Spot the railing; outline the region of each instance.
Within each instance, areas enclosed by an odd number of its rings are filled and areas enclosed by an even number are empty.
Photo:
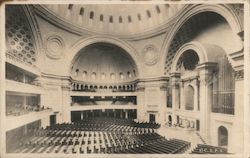
[[[216,113],[231,114],[233,115],[234,113],[234,107],[229,107],[225,106],[223,107],[212,107],[212,112]]]
[[[43,111],[51,109],[47,107],[48,108],[42,107],[33,107],[29,106],[31,107],[25,107],[27,108],[21,107],[14,107],[10,109],[10,108],[6,110],[6,116],[19,116],[27,114],[31,112],[36,112]]]

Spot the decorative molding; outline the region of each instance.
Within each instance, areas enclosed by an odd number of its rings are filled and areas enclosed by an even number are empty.
[[[157,48],[153,45],[146,45],[143,50],[142,52],[142,56],[144,59],[145,64],[151,66],[151,65],[155,65],[158,61],[159,57],[159,54]]]
[[[54,59],[59,59],[63,56],[65,45],[64,41],[60,36],[56,35],[52,35],[48,37],[45,42],[46,50],[46,54],[49,58]]]
[[[143,86],[137,86],[136,89],[137,92],[144,92],[145,91],[145,87]]]
[[[244,31],[242,31],[238,33],[238,36],[242,39],[240,40],[244,41]]]
[[[162,85],[161,87],[160,85],[160,90],[163,91],[167,91],[168,90],[168,86],[166,85]]]
[[[244,70],[237,70],[239,71],[235,71],[234,74],[235,80],[243,80],[244,78]]]
[[[71,89],[71,85],[70,84],[68,85],[63,85],[61,86],[62,90],[70,91]]]

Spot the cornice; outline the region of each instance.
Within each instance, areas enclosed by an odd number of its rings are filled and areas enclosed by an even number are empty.
[[[42,72],[41,77],[44,78],[53,79],[62,80],[66,80],[70,81],[71,78],[69,76],[65,76],[52,74]]]
[[[133,81],[126,82],[112,83],[104,83],[88,82],[82,81],[73,79],[72,77],[68,76],[58,75],[46,73],[43,72],[41,76],[43,78],[55,79],[60,80],[66,80],[71,82],[72,83],[80,84],[97,85],[104,85],[102,84],[109,85],[128,85],[140,83],[153,82],[167,82],[169,81],[169,77],[162,77],[148,78],[144,78],[136,79]]]

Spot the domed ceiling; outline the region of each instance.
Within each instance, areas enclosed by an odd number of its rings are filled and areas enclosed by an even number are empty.
[[[96,83],[118,83],[127,82],[135,80],[137,74],[137,70],[134,62],[132,58],[128,55],[126,51],[114,45],[109,44],[105,43],[99,43],[97,44],[93,44],[86,47],[81,50],[78,54],[72,66],[71,74],[72,78],[76,80],[81,81]]]
[[[116,34],[121,35],[136,34],[141,33],[152,30],[165,24],[171,20],[180,10],[184,6],[181,4],[85,4],[87,5],[79,4],[67,4],[59,5],[50,4],[46,5],[42,5],[42,7],[55,16],[60,18],[60,19],[80,28],[94,32],[105,34]]]

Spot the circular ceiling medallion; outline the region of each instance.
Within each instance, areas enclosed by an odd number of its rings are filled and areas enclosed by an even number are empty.
[[[144,47],[143,51],[142,55],[143,54],[145,64],[149,65],[153,65],[157,63],[158,59],[158,51],[154,45],[148,45]]]
[[[51,35],[53,36],[49,36],[46,41],[46,50],[47,50],[46,52],[47,56],[53,59],[60,59],[62,57],[65,45],[64,44],[63,40],[60,36],[56,35]]]

